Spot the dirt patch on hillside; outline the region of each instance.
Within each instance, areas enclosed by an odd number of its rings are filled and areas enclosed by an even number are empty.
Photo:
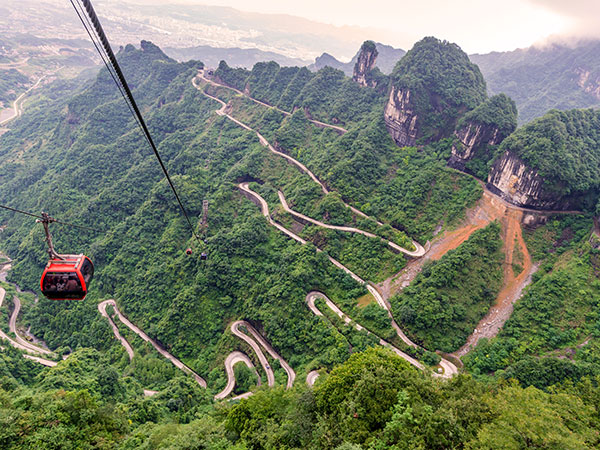
[[[410,284],[421,270],[425,262],[438,260],[448,252],[458,247],[464,242],[477,230],[483,228],[495,220],[499,220],[502,227],[503,252],[505,256],[503,266],[504,279],[503,286],[490,310],[478,325],[463,347],[453,354],[457,357],[462,356],[470,351],[482,337],[489,338],[495,336],[511,315],[514,303],[521,295],[522,291],[531,281],[531,276],[538,267],[533,264],[522,234],[521,222],[523,218],[523,210],[510,205],[503,200],[485,190],[483,195],[476,205],[467,211],[465,220],[461,226],[454,230],[445,232],[432,242],[430,251],[422,258],[410,261],[403,271],[384,281],[377,286],[386,300]],[[518,267],[518,274],[514,273],[514,267]]]
[[[502,229],[504,245],[504,280],[503,287],[498,295],[494,304],[490,310],[479,323],[464,345],[453,354],[459,357],[468,353],[477,343],[482,338],[490,338],[496,335],[512,313],[514,302],[520,297],[523,290],[531,281],[531,277],[537,268],[533,263],[522,235],[521,220],[524,213],[519,209],[507,208],[506,214],[502,219]],[[519,274],[515,276],[514,269],[515,248],[517,248],[519,259],[522,259],[522,268]]]
[[[424,264],[428,261],[437,261],[449,251],[457,248],[464,242],[477,230],[483,228],[493,221],[501,218],[506,214],[507,206],[503,201],[485,190],[484,194],[474,207],[467,210],[465,219],[462,225],[456,229],[451,231],[446,231],[434,239],[429,250],[425,256],[419,259],[410,261],[403,271],[389,278],[377,286],[380,291],[386,299],[401,291],[404,287],[408,286],[421,270]]]

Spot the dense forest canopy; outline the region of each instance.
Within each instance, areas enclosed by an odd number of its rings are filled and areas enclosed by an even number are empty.
[[[503,139],[512,133],[517,127],[517,117],[518,113],[517,108],[513,100],[504,94],[498,94],[487,99],[475,108],[464,115],[460,120],[457,128],[469,123],[493,126],[498,129],[501,139]]]
[[[450,135],[454,129],[456,122],[461,115],[477,106],[487,98],[485,81],[478,67],[469,61],[468,56],[455,44],[432,37],[427,37],[420,41],[398,62],[391,75],[392,86],[399,90],[410,91],[420,132],[418,137],[425,143]]]

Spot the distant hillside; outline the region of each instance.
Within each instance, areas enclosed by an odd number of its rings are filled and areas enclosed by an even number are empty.
[[[379,68],[384,74],[390,74],[392,71],[395,65],[406,53],[404,50],[395,48],[391,46],[379,43],[376,43],[378,54],[377,60],[375,66]],[[359,52],[357,52],[353,58],[349,62],[345,63],[338,60],[333,56],[327,53],[324,53],[315,59],[315,62],[308,68],[314,71],[318,70],[327,66],[341,70],[348,76],[352,76],[353,69],[358,57]]]
[[[201,60],[208,67],[212,67],[216,68],[221,60],[225,60],[230,65],[234,67],[242,67],[250,69],[258,62],[263,62],[274,61],[283,66],[306,66],[310,62],[300,59],[288,57],[278,53],[265,51],[257,49],[225,48],[219,48],[207,46],[197,46],[186,48],[166,48],[165,53],[175,59],[180,61]]]
[[[470,55],[470,59],[479,66],[486,80],[490,93],[505,93],[516,101],[519,112],[519,123],[525,123],[544,114],[551,109],[560,109],[583,108],[600,106],[600,41],[586,41],[573,48],[568,46],[556,44],[543,48],[532,47],[508,52],[494,52],[482,55],[478,54]]]

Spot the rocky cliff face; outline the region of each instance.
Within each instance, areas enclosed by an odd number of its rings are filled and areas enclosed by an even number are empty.
[[[353,72],[353,80],[363,87],[376,87],[376,83],[374,80],[370,80],[368,76],[371,71],[375,66],[378,54],[376,46],[372,41],[366,41],[361,47]]]
[[[494,164],[490,171],[487,187],[492,191],[511,203],[520,206],[535,209],[555,210],[564,209],[576,209],[576,199],[561,196],[544,190],[544,180],[537,171],[527,166],[525,162],[508,149]]]
[[[579,87],[587,93],[593,95],[596,99],[600,100],[600,75],[592,74],[590,70],[585,69],[581,67],[575,68],[575,73],[577,77],[577,83]]]
[[[416,43],[413,47],[396,65],[390,77],[391,83],[389,98],[384,113],[385,121],[389,132],[398,145],[402,146],[429,143],[452,136],[456,128],[459,119],[485,101],[487,97],[485,82],[478,68],[470,62],[468,57],[457,45],[431,37],[427,37]]]
[[[448,162],[449,166],[460,170],[464,170],[466,162],[473,158],[477,151],[488,145],[497,145],[501,142],[502,138],[498,128],[494,126],[475,123],[470,122],[466,124],[455,132],[457,140],[453,145],[452,150],[452,154]]]
[[[384,111],[384,118],[387,130],[397,144],[402,147],[415,145],[418,131],[417,126],[417,121],[418,117],[415,112],[410,100],[411,94],[410,90],[397,89],[396,87],[392,87],[390,93],[389,98]]]

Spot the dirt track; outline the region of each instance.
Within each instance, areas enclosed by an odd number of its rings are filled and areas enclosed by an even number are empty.
[[[511,314],[514,302],[519,298],[523,290],[531,281],[531,277],[537,268],[532,264],[530,256],[522,235],[521,221],[524,213],[532,211],[523,208],[515,207],[485,189],[483,195],[475,206],[467,211],[465,222],[462,226],[450,232],[446,232],[432,242],[429,252],[421,259],[409,263],[403,272],[385,281],[378,286],[386,299],[408,286],[421,270],[425,262],[429,260],[434,261],[439,259],[449,251],[454,249],[464,242],[477,230],[483,228],[496,219],[501,222],[503,240],[505,244],[503,250],[505,256],[504,267],[504,281],[503,288],[499,293],[493,306],[486,315],[479,323],[464,345],[453,354],[457,356],[464,356],[483,337],[489,338],[495,336]],[[523,256],[523,270],[518,274],[514,274],[512,266],[515,244]],[[570,211],[564,213],[571,214],[575,212]]]
[[[531,281],[531,277],[537,269],[533,264],[522,234],[521,221],[523,214],[522,210],[509,208],[502,220],[505,259],[504,264],[504,284],[493,306],[479,323],[464,345],[453,354],[459,357],[465,355],[474,347],[481,338],[490,338],[496,336],[499,331],[512,313],[514,302],[520,297],[523,290]],[[522,269],[518,274],[514,273],[513,265],[515,244],[523,255]]]

